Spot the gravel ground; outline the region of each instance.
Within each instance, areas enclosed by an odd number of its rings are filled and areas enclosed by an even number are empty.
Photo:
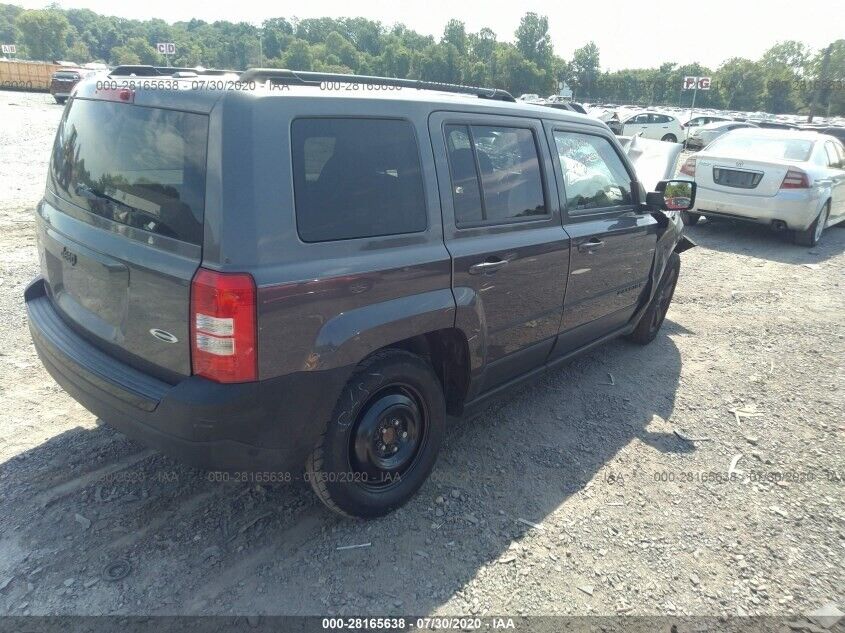
[[[801,248],[761,227],[708,221],[689,231],[700,247],[683,254],[680,284],[661,335],[649,347],[613,342],[497,402],[479,417],[453,423],[431,478],[411,504],[389,517],[368,523],[344,521],[324,510],[304,484],[275,487],[209,481],[206,475],[139,446],[106,427],[62,392],[40,366],[30,341],[22,298],[23,287],[38,273],[31,212],[42,191],[52,137],[62,110],[48,95],[0,92],[0,398],[0,613],[13,614],[618,614],[803,614],[832,603],[845,607],[844,421],[842,360],[845,356],[845,228],[830,228],[817,248]],[[103,569],[111,563],[124,579],[107,581]]]

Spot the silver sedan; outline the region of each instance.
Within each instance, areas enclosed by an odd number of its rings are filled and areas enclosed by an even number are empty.
[[[690,134],[685,144],[688,149],[694,150],[704,148],[717,138],[726,133],[738,129],[759,127],[753,123],[733,121],[718,121],[696,127],[690,129]]]
[[[731,131],[719,137],[702,151],[688,158],[679,171],[698,184],[694,208],[684,215],[686,224],[695,224],[701,216],[724,217],[751,221],[769,225],[773,228],[792,231],[796,244],[815,246],[825,228],[845,220],[845,146],[834,137],[813,132],[751,128]]]

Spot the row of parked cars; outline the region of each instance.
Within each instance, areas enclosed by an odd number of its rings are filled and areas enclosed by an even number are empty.
[[[763,113],[747,113],[716,111],[690,111],[675,107],[662,107],[654,109],[631,107],[604,106],[596,104],[582,104],[589,115],[604,121],[617,134],[626,136],[637,134],[645,137],[675,142],[682,142],[691,149],[700,149],[724,133],[736,129],[755,127],[768,129],[805,130],[829,134],[845,142],[845,120],[831,120],[817,119],[815,123],[806,123],[805,118],[794,115],[770,115]]]
[[[698,153],[686,159],[680,170],[680,174],[695,181],[698,186],[694,208],[682,214],[686,224],[696,224],[701,217],[720,217],[752,221],[790,232],[797,244],[815,246],[826,228],[845,221],[845,125],[843,121],[823,119],[810,125],[796,115],[773,116],[762,113],[699,111],[684,114],[679,108],[646,110],[585,104],[589,115],[600,118],[619,136],[650,139],[679,143]]]

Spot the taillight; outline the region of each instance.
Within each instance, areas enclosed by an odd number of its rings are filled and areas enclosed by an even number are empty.
[[[257,379],[256,287],[251,275],[244,273],[222,273],[199,268],[194,276],[191,286],[191,335],[193,373],[218,382],[245,382]]]
[[[809,180],[807,173],[799,169],[789,168],[780,187],[782,189],[804,189],[810,187]]]
[[[697,159],[694,157],[688,157],[680,169],[680,173],[693,177],[695,176],[696,162]]]

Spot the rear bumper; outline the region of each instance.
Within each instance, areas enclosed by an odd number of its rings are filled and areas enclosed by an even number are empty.
[[[351,368],[298,373],[268,380],[238,384],[221,384],[196,376],[189,377],[174,385],[163,382],[109,356],[80,336],[65,323],[46,294],[43,279],[38,278],[26,289],[25,298],[31,334],[38,355],[51,376],[76,400],[103,421],[142,443],[195,467],[204,469],[279,472],[298,470],[323,431],[342,387],[351,372]]]
[[[819,213],[823,200],[812,190],[783,190],[771,197],[736,194],[712,190],[699,185],[697,189],[695,207],[692,212],[704,215],[723,216],[765,224],[770,224],[774,221],[784,222],[788,228],[794,230],[803,230],[810,226]]]

